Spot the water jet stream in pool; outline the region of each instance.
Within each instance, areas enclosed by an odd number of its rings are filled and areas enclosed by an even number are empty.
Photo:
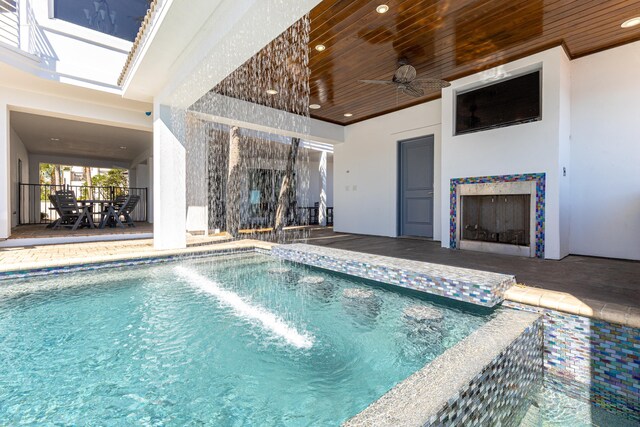
[[[257,321],[261,324],[263,328],[269,331],[273,334],[284,339],[287,343],[297,348],[307,349],[313,347],[313,338],[306,333],[302,334],[293,327],[287,324],[275,314],[258,305],[249,303],[244,300],[237,294],[231,291],[221,288],[219,284],[214,281],[203,276],[192,270],[181,266],[173,268],[176,274],[195,287],[216,297],[220,303],[233,309],[234,313],[240,317]]]

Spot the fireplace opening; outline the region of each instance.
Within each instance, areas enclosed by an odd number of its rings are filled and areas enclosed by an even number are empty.
[[[462,240],[489,242],[521,246],[530,246],[530,194],[508,195],[473,195],[461,197],[461,214],[462,226],[460,236]]]

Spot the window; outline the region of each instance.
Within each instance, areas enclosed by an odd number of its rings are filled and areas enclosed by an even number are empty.
[[[133,41],[135,38],[149,6],[150,0],[54,0],[54,17],[81,26],[126,40]]]

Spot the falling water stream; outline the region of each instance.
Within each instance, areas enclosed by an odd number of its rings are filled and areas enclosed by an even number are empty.
[[[187,220],[204,221],[202,213],[206,211],[206,227],[210,230],[230,233],[233,238],[266,238],[284,241],[283,232],[274,232],[277,208],[281,197],[285,197],[284,225],[304,225],[309,219],[307,212],[311,199],[309,191],[310,158],[319,158],[319,154],[304,146],[304,135],[309,135],[309,71],[308,62],[309,18],[305,16],[220,82],[185,111],[174,113],[175,126],[183,126],[186,146]],[[303,137],[293,166],[289,160],[292,146],[292,134]],[[307,237],[307,230],[299,229],[286,235],[299,239]],[[289,181],[288,191],[283,190],[283,181]],[[235,54],[231,49],[227,55],[231,57]],[[286,173],[292,167],[292,173]]]

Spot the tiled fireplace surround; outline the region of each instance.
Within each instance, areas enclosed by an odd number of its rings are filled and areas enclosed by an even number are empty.
[[[544,258],[545,252],[545,208],[546,186],[546,173],[532,173],[528,174],[522,174],[491,176],[471,177],[450,179],[450,248],[459,250],[460,244],[458,237],[459,233],[458,227],[460,214],[458,205],[459,203],[460,190],[464,187],[478,185],[514,183],[524,183],[531,182],[535,187],[535,193],[531,196],[535,198],[535,212],[531,212],[535,224],[533,245],[535,243],[533,254],[538,258]]]

